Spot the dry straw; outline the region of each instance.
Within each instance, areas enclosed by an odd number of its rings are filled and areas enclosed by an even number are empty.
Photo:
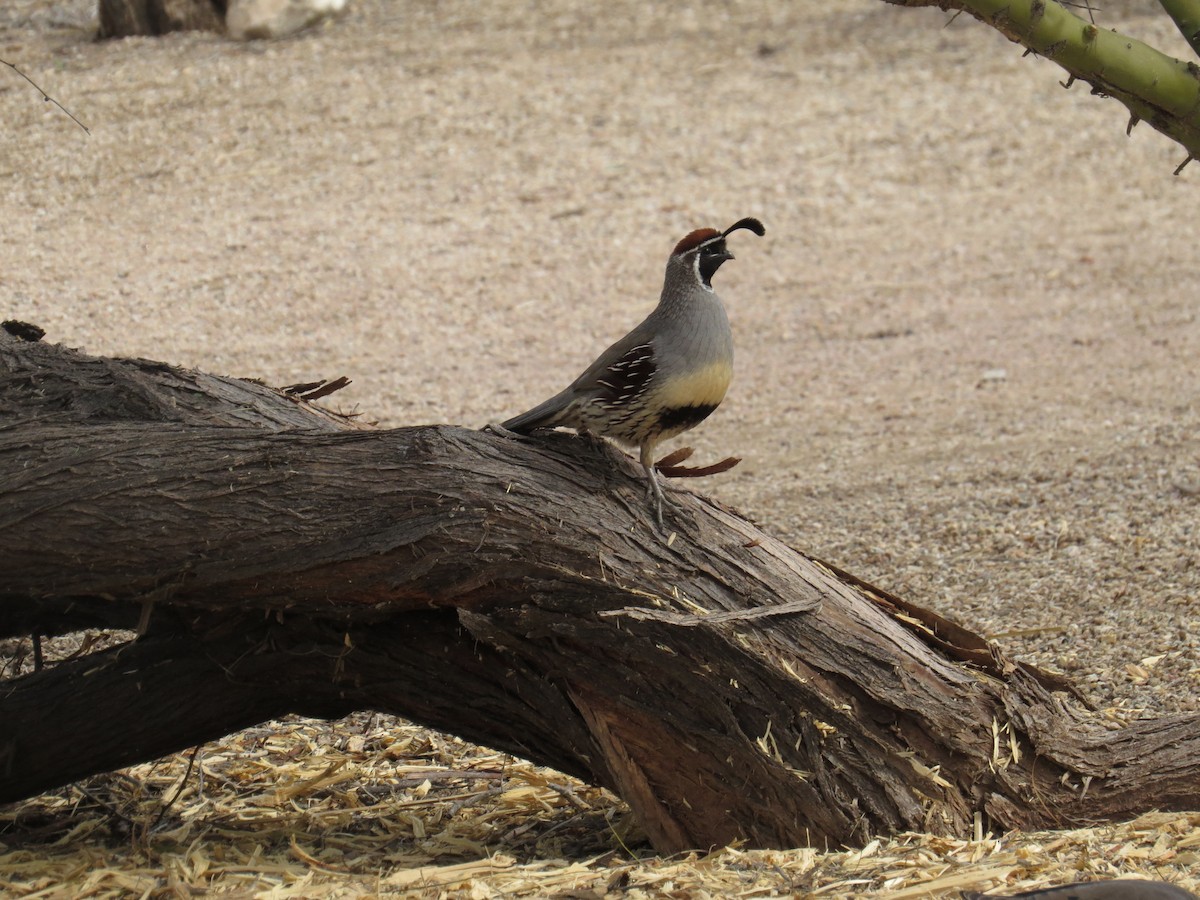
[[[1129,823],[1058,832],[953,839],[915,833],[871,842],[861,850],[752,851],[734,847],[664,859],[651,854],[619,799],[555,772],[386,717],[363,714],[333,725],[298,718],[244,731],[198,749],[43,795],[0,812],[0,896],[19,898],[189,897],[202,893],[256,898],[409,897],[756,897],[787,896],[916,898],[959,895],[963,890],[1016,890],[1118,876],[1164,879],[1191,890],[1200,889],[1200,814],[1153,813]]]

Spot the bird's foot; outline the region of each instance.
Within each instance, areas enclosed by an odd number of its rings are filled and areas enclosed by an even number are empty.
[[[657,527],[660,532],[665,531],[663,515],[663,509],[665,500],[662,488],[653,472],[648,472],[648,478],[646,498],[652,509]]]

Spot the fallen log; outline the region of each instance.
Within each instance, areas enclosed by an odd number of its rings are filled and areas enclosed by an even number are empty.
[[[85,628],[126,629],[137,635],[122,644],[0,682],[0,802],[21,799],[86,776],[164,755],[290,712],[333,719],[362,708],[389,712],[608,786],[627,801],[658,851],[705,848],[739,839],[758,847],[853,844],[905,830],[966,835],[975,827],[1041,829],[1196,806],[1200,788],[1200,719],[1189,715],[1137,722],[1119,730],[1085,709],[1062,678],[1008,658],[999,647],[961,627],[787,546],[720,504],[680,491],[668,507],[666,536],[653,526],[638,466],[608,446],[561,433],[526,439],[445,425],[377,430],[311,405],[320,382],[285,391],[140,360],[102,359],[0,334],[0,636],[60,634]]]

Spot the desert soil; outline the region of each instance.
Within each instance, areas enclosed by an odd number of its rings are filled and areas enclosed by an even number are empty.
[[[497,422],[553,392],[654,305],[669,248],[690,229],[757,215],[769,233],[730,238],[737,258],[717,275],[739,347],[734,386],[721,409],[686,440],[705,462],[736,454],[745,462],[701,487],[802,549],[996,638],[1014,655],[1070,673],[1113,718],[1200,710],[1200,403],[1200,272],[1195,229],[1200,163],[1172,175],[1186,153],[1143,123],[1128,137],[1123,106],[1059,84],[1063,74],[971,19],[860,0],[683,4],[354,1],[346,17],[295,39],[241,46],[207,33],[96,43],[94,0],[7,0],[0,10],[0,58],[14,63],[90,128],[90,137],[7,67],[0,67],[0,316],[39,323],[53,340],[97,354],[137,356],[285,384],[347,374],[354,384],[329,402],[387,425]],[[1101,21],[1184,59],[1190,50],[1152,3],[1111,6]]]

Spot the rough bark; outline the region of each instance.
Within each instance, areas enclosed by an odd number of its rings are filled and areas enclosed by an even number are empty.
[[[161,755],[290,711],[331,718],[364,708],[391,712],[607,785],[628,801],[656,847],[665,852],[744,839],[753,846],[841,845],[907,829],[968,834],[978,813],[994,828],[1055,826],[1196,805],[1200,778],[1200,720],[1189,716],[1147,721],[1114,732],[1072,699],[1064,681],[1006,658],[1000,649],[964,629],[784,545],[728,509],[685,492],[671,497],[667,540],[653,528],[638,468],[612,449],[564,434],[525,439],[447,426],[370,430],[314,408],[295,395],[143,361],[93,359],[58,347],[0,337],[0,634],[53,633],[84,627],[136,628],[138,640],[0,684],[0,800],[15,800],[84,776]]]

